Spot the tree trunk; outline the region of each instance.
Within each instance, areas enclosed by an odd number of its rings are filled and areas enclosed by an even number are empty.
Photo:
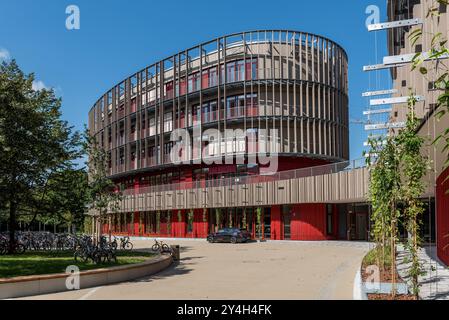
[[[15,252],[15,235],[17,219],[17,203],[14,201],[10,201],[9,228],[9,244],[8,253],[10,254],[14,254]]]
[[[416,217],[414,217],[413,222],[413,232],[414,230],[413,238],[414,252],[415,256],[414,258],[415,263],[419,258],[418,254],[419,245],[418,247],[417,227],[417,222]],[[415,272],[413,279],[414,285],[416,290],[415,291],[415,299],[418,300],[419,300],[419,293],[418,289],[419,283],[419,277],[417,273]]]
[[[393,217],[391,226],[392,228],[391,233],[392,231],[391,238],[391,266],[392,286],[392,297],[396,299],[396,247],[396,238],[395,240],[396,234],[396,224],[395,217],[394,219]]]

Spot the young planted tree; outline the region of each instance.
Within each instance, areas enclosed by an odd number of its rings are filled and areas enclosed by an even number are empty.
[[[108,215],[118,212],[119,206],[119,202],[122,198],[120,191],[116,190],[115,184],[108,178],[108,156],[105,150],[99,146],[97,139],[91,135],[87,128],[84,135],[84,148],[88,157],[87,163],[88,169],[88,197],[89,211],[91,215],[98,219],[100,225],[107,222]],[[100,235],[100,230],[96,230],[97,240],[98,242]],[[109,236],[111,239],[111,234],[109,231]]]
[[[422,153],[422,148],[424,144],[424,138],[418,134],[419,121],[415,115],[414,107],[417,101],[412,95],[409,101],[409,112],[407,118],[406,127],[398,134],[398,139],[400,154],[402,179],[401,188],[401,199],[404,206],[403,216],[408,234],[408,238],[406,246],[411,262],[411,266],[408,271],[412,284],[412,292],[417,300],[419,297],[419,276],[423,274],[422,266],[419,260],[419,251],[421,247],[420,228],[422,221],[422,215],[424,211],[424,205],[421,198],[425,190],[425,184],[423,179],[428,171],[428,162]]]
[[[387,168],[382,161],[378,162],[375,161],[380,154],[385,141],[381,138],[377,138],[375,139],[369,138],[370,153],[366,154],[367,164],[370,173],[369,188],[369,197],[372,208],[371,221],[372,219],[372,226],[371,230],[372,236],[376,243],[376,254],[378,266],[385,270],[385,256],[387,244],[387,240],[389,237],[388,228],[390,215],[388,214],[389,210],[388,205],[389,201],[387,198],[389,194],[385,192],[386,187],[384,178],[387,174],[386,172]]]
[[[72,163],[79,155],[79,135],[72,132],[72,128],[66,122],[61,120],[61,100],[55,97],[54,91],[45,89],[37,91],[33,89],[34,74],[25,75],[20,69],[14,60],[10,62],[3,62],[0,66],[0,203],[8,213],[9,225],[9,253],[15,253],[15,235],[19,216],[24,213],[30,214],[30,210],[36,203],[37,190],[43,189],[54,174],[71,167]]]
[[[216,231],[217,233],[220,228],[221,226],[221,222],[222,216],[221,210],[220,208],[216,208],[218,209],[215,209],[216,226]]]
[[[256,227],[259,239],[262,239],[261,235],[262,227],[262,207],[261,209],[260,207],[256,209],[256,220],[257,224]]]
[[[400,191],[401,179],[399,171],[400,158],[398,150],[398,142],[395,136],[389,136],[385,142],[377,139],[370,142],[372,149],[368,157],[370,169],[370,190],[369,194],[373,209],[372,219],[373,221],[373,234],[378,245],[377,248],[379,266],[385,269],[385,261],[386,253],[390,251],[390,265],[392,284],[392,296],[396,297],[396,249],[398,238],[398,223],[400,216],[398,205],[400,198]]]

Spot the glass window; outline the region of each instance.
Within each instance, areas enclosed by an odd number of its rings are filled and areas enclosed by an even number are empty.
[[[200,123],[201,115],[201,108],[199,104],[197,105],[192,106],[192,120],[191,124],[194,125],[198,125]]]
[[[234,97],[228,97],[227,99],[226,110],[227,114],[227,118],[232,118],[236,116],[236,98]]]
[[[164,89],[164,96],[166,99],[170,99],[173,98],[173,81],[166,83]]]
[[[218,119],[217,108],[217,102],[215,101],[211,101],[209,104],[210,115],[209,119],[211,120],[209,121],[216,121]]]
[[[173,116],[172,112],[168,112],[164,114],[164,133],[167,132],[171,132],[173,129]]]
[[[210,121],[210,114],[209,103],[204,103],[202,107],[202,118],[203,116],[202,122],[204,122],[205,123]]]
[[[200,76],[199,72],[193,74],[188,77],[188,91],[189,93],[194,92],[200,89]]]
[[[237,77],[236,81],[244,81],[245,79],[245,64],[244,60],[241,60],[236,63],[237,67],[237,71],[236,76]]]
[[[154,89],[152,90],[150,90],[149,95],[149,101],[152,102],[156,100],[156,90]]]
[[[228,63],[227,64],[227,83],[235,82],[235,71],[236,69],[235,62],[230,62]]]
[[[149,134],[150,136],[154,136],[156,133],[156,127],[155,118],[153,114],[151,117],[150,115],[149,122],[149,129],[150,127]]]
[[[218,68],[214,67],[210,69],[209,70],[209,87],[213,87],[218,85],[217,73],[217,69]]]
[[[191,74],[188,78],[188,92],[190,93],[194,91],[193,87],[194,88],[193,74],[192,76]]]

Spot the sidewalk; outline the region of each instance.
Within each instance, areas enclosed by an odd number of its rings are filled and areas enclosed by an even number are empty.
[[[419,278],[421,284],[420,293],[420,297],[425,300],[449,300],[449,267],[445,266],[437,257],[437,251],[435,246],[425,246],[420,252],[420,260],[422,263],[425,274]],[[402,246],[398,246],[398,260],[397,265],[400,276],[409,284],[409,279],[406,275],[407,270],[411,263],[405,263],[404,260],[406,256],[406,252]]]

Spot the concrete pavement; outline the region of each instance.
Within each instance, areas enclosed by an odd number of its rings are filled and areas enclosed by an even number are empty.
[[[369,243],[333,242],[274,242],[241,244],[237,245],[227,244],[209,244],[203,239],[202,241],[167,241],[168,244],[181,244],[181,262],[176,264],[154,276],[130,282],[96,288],[32,297],[28,299],[188,299],[238,299],[352,299],[354,278],[364,256],[369,251]],[[152,240],[134,242],[136,248],[149,248],[153,244]]]

